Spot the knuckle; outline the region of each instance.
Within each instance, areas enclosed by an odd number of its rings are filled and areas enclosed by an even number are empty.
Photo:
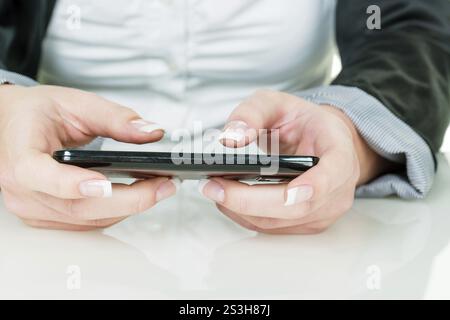
[[[256,107],[257,107],[257,96],[253,95],[252,95],[239,104],[237,110],[241,110],[244,109],[244,110],[248,109],[252,109]]]
[[[9,212],[19,217],[20,218],[25,217],[27,211],[24,203],[20,196],[17,196],[5,190],[2,193],[3,201],[5,209]]]
[[[21,219],[24,224],[30,227],[35,228],[39,228],[40,226],[40,224],[36,221],[35,220]]]
[[[246,197],[241,195],[239,195],[237,201],[237,212],[242,214],[249,213],[248,210],[248,201]]]
[[[297,208],[297,209],[290,211],[287,212],[282,215],[283,218],[285,219],[294,220],[301,219],[305,215],[303,210]]]
[[[123,128],[124,122],[127,122],[140,118],[138,114],[131,109],[130,108],[114,104],[114,107],[108,109],[110,110],[106,111],[111,113],[111,118],[114,119],[110,126],[115,130],[119,130]]]
[[[112,221],[110,220],[112,219],[94,219],[96,220],[91,220],[89,224],[94,227],[97,228],[106,228],[111,226],[117,223],[118,222]]]
[[[307,228],[309,229],[305,232],[308,234],[313,235],[317,235],[325,232],[328,228],[328,227],[321,228],[315,227],[313,228]]]
[[[63,200],[63,212],[61,212],[65,215],[73,217],[79,215],[78,212],[77,207],[75,204],[74,200],[68,199],[67,200]]]
[[[256,232],[262,232],[262,229],[261,229],[255,225],[253,224],[247,223],[249,224],[239,224],[243,227],[248,230]]]
[[[342,200],[342,210],[341,208],[342,213],[344,213],[348,211],[353,207],[354,201],[353,197],[347,197],[347,198]]]
[[[9,212],[14,214],[20,217],[22,214],[22,204],[17,199],[9,198],[5,198],[4,196],[4,203],[5,209]]]
[[[68,196],[70,196],[70,191],[69,193],[67,181],[64,181],[64,178],[60,176],[58,176],[54,181],[53,188],[50,183],[48,187],[49,188],[49,192],[50,192],[54,195],[62,198]]]
[[[357,167],[359,170],[359,160],[358,155],[356,151],[355,150],[352,154],[352,159],[351,163],[353,168]]]
[[[89,226],[83,225],[61,224],[63,225],[54,226],[56,225],[48,226],[42,226],[39,228],[52,229],[68,231],[79,232],[84,232],[91,231],[96,229],[96,227]]]
[[[308,215],[311,212],[312,208],[312,203],[311,201],[307,201],[297,205],[293,210],[291,209],[287,211],[282,215],[284,219],[295,220],[301,219]]]
[[[118,112],[122,113],[124,117],[129,118],[133,118],[138,117],[138,115],[135,111],[128,107],[119,105],[116,105]]]
[[[259,218],[257,222],[255,224],[258,229],[263,230],[271,230],[278,229],[291,226],[292,222],[287,221],[287,220],[271,218]]]
[[[132,214],[137,214],[141,213],[145,211],[154,205],[155,199],[154,201],[154,197],[147,195],[149,194],[144,194],[140,193],[142,194],[138,194],[136,200],[134,201],[134,205],[132,210]]]
[[[86,205],[83,201],[80,201],[76,199],[63,199],[62,212],[59,213],[76,220],[79,221],[87,221],[94,220],[97,215],[98,215],[95,210],[91,209],[91,207]]]
[[[50,222],[39,220],[29,219],[25,219],[21,218],[21,221],[26,225],[29,227],[37,229],[56,229],[54,225],[53,227]]]
[[[12,174],[11,170],[2,170],[4,171],[0,172],[0,187],[1,189],[5,189],[9,187],[11,187],[15,185],[15,179],[14,174]]]
[[[92,92],[79,90],[80,89],[73,89],[73,91],[71,91],[72,94],[77,97],[78,100],[82,100],[80,101],[83,105],[87,106],[91,104],[92,104],[92,102],[96,100],[101,99],[98,95]]]
[[[13,179],[19,183],[20,184],[24,184],[24,179],[26,175],[28,170],[29,164],[27,160],[23,158],[19,158],[13,167],[12,173],[13,175]]]
[[[274,222],[269,219],[265,218],[256,218],[252,223],[259,229],[265,230],[268,229],[273,229],[274,227]]]
[[[258,89],[254,92],[253,96],[257,97],[268,98],[272,98],[278,93],[275,91],[270,89],[264,88],[260,88],[262,89]]]
[[[123,125],[123,121],[129,121],[138,118],[140,118],[138,114],[132,109],[130,108],[102,98],[100,98],[111,106],[104,111],[111,117],[111,118],[114,122],[115,125]]]
[[[260,232],[261,228],[256,225],[255,222],[249,219],[237,219],[230,217],[232,220],[238,224],[246,229],[257,232]]]
[[[311,234],[319,234],[324,232],[328,230],[331,225],[329,221],[321,221],[313,223],[312,223],[307,226],[307,231]]]
[[[316,189],[316,193],[317,193],[322,196],[326,196],[330,191],[331,183],[330,185],[330,180],[328,176],[324,174],[325,175],[320,175],[316,178],[317,180],[316,181],[317,185],[315,189]]]

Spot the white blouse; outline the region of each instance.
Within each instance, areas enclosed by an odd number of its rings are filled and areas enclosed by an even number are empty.
[[[57,84],[92,91],[135,109],[145,118],[157,122],[170,129],[190,126],[196,120],[202,121],[204,127],[220,127],[235,106],[259,87],[291,92],[323,84],[329,79],[334,49],[334,22],[335,0],[229,0],[225,1],[183,0],[59,0],[44,43],[39,80],[44,83]]]

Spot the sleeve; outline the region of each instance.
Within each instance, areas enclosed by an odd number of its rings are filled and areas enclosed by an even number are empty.
[[[7,84],[15,84],[25,86],[33,86],[38,84],[35,80],[39,64],[42,39],[44,39],[49,21],[56,2],[55,0],[0,0],[0,85]],[[101,148],[103,140],[100,136],[88,144],[79,148],[81,149],[96,150]]]
[[[338,0],[336,15],[336,34],[338,46],[342,60],[343,69],[333,84],[358,88],[376,98],[395,115],[422,136],[434,153],[438,152],[450,119],[450,0],[362,0],[356,1]],[[381,29],[370,30],[367,25],[367,8],[374,5],[380,8]]]
[[[423,198],[431,188],[435,166],[434,154],[438,152],[450,119],[450,0],[444,0],[363,0],[357,1],[339,0],[336,11],[336,38],[344,69],[333,82],[331,86],[312,89],[298,94],[316,103],[332,105],[344,111],[352,120],[360,133],[374,150],[387,159],[404,164],[403,172],[387,174],[358,189],[357,195],[374,197],[395,194],[405,198]],[[379,8],[381,28],[372,30],[366,25],[369,17],[368,8],[375,5]]]
[[[37,84],[34,80],[37,74],[40,58],[41,45],[46,33],[47,27],[55,4],[55,0],[38,0],[34,1],[22,0],[0,0],[0,84],[10,83],[28,86]]]
[[[31,86],[38,85],[36,81],[24,75],[23,75],[5,70],[0,69],[0,85],[5,84],[15,84],[25,86]]]
[[[403,198],[410,199],[423,198],[429,191],[433,183],[434,173],[434,167],[433,154],[424,139],[410,127],[396,116],[377,99],[358,88],[332,85],[299,92],[299,96],[320,105],[331,105],[343,111],[352,121],[360,134],[375,152],[389,160],[404,165],[404,171],[384,175],[365,185],[359,187],[356,192],[357,197],[380,197],[392,195],[397,195]]]

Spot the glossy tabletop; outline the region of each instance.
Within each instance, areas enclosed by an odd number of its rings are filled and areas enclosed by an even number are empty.
[[[357,200],[352,210],[332,228],[323,234],[310,236],[275,236],[259,234],[241,228],[220,214],[213,204],[203,199],[197,192],[196,182],[186,181],[177,196],[157,205],[147,213],[136,216],[106,230],[81,233],[31,229],[7,212],[0,202],[0,298],[156,298],[225,298],[360,298],[450,298],[450,156],[441,155],[439,168],[433,190],[426,200],[408,202],[396,198]]]

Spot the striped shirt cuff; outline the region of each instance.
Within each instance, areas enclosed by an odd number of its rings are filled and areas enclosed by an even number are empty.
[[[358,88],[341,86],[327,86],[305,90],[295,94],[316,104],[331,105],[343,111],[351,119],[361,135],[373,150],[385,158],[395,162],[405,164],[404,172],[386,174],[365,185],[359,187],[356,192],[357,197],[381,197],[395,195],[408,199],[415,199],[424,198],[430,190],[433,183],[435,168],[434,160],[432,152],[424,139],[405,123],[396,116],[377,99]]]
[[[20,74],[0,69],[0,85],[3,84],[13,84],[25,86],[34,86],[38,84],[37,82],[32,79]]]

